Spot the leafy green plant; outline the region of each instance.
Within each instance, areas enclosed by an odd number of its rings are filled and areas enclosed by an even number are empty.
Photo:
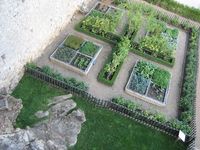
[[[76,50],[80,48],[81,44],[85,41],[81,38],[73,35],[69,35],[65,41],[64,44],[66,46]]]
[[[173,0],[144,0],[146,1],[153,4],[157,5],[161,7],[163,7],[163,8],[178,14],[187,18],[192,19],[196,21],[200,22],[200,10],[198,9],[192,8],[179,3]]]
[[[149,80],[145,78],[141,75],[139,74],[133,73],[131,77],[131,79],[129,83],[128,88],[139,93],[143,95],[146,93],[147,88],[150,83],[150,80]]]
[[[131,110],[135,111],[139,114],[148,118],[152,120],[157,121],[164,124],[169,126],[178,130],[181,130],[186,133],[189,134],[191,131],[192,130],[190,126],[186,123],[177,119],[167,120],[163,114],[156,112],[151,112],[147,110],[144,110],[141,106],[134,102],[126,99],[122,97],[115,97],[117,98],[113,98],[112,101],[113,102],[117,104],[121,105]],[[133,105],[133,107],[128,107],[129,105]]]
[[[96,10],[93,10],[90,14],[86,19],[82,21],[81,26],[81,28],[85,30],[89,30],[91,32],[102,36],[105,37],[107,33],[112,32],[114,32],[122,15],[122,12],[119,10],[113,11],[110,13],[105,14]]]
[[[66,63],[66,62],[69,63],[75,55],[77,53],[75,51],[67,47],[61,47],[63,48],[58,48],[58,50],[56,52],[53,56],[55,58]]]
[[[170,73],[169,72],[162,69],[157,69],[159,68],[155,69],[154,74],[153,72],[152,80],[154,83],[162,88],[167,88],[169,84],[170,77]]]
[[[108,80],[112,79],[111,78],[111,77],[116,70],[118,66],[119,66],[121,62],[123,62],[126,57],[127,57],[130,47],[130,41],[127,37],[123,37],[121,40],[121,42],[119,42],[116,49],[117,49],[113,54],[111,62],[106,65],[104,69],[105,72],[107,73],[106,78]]]
[[[189,36],[188,48],[187,52],[185,69],[183,82],[183,86],[181,94],[180,106],[181,110],[180,120],[186,123],[190,124],[192,120],[192,117],[194,113],[194,102],[196,98],[196,85],[197,71],[198,55],[198,47],[199,33],[200,32],[195,29],[192,29]]]
[[[81,47],[79,51],[82,53],[83,53],[90,56],[94,56],[97,52],[99,50],[99,46],[95,45],[93,42],[87,41],[87,43],[86,41],[82,47]]]
[[[139,61],[136,66],[135,69],[136,72],[142,75],[146,78],[152,78],[153,75],[156,68],[154,65],[148,62],[143,61]]]
[[[88,85],[85,83],[81,81],[78,81],[74,78],[68,78],[64,77],[59,73],[48,66],[43,66],[42,68],[36,67],[35,68],[36,64],[34,65],[30,65],[28,64],[25,66],[31,69],[36,69],[56,79],[64,82],[68,85],[74,87],[75,87],[81,90],[86,91],[88,90]]]

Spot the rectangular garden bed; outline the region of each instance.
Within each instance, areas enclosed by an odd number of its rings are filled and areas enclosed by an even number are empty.
[[[145,33],[142,37],[139,36],[141,35],[136,35],[136,37],[140,37],[138,40],[138,38],[134,39],[132,52],[139,55],[167,66],[172,67],[174,66],[176,50],[177,49],[178,31],[178,29],[174,28],[172,28],[165,23],[158,20],[154,18],[155,19],[148,19],[146,27],[142,27]],[[140,32],[138,34],[140,34],[141,30]]]
[[[100,7],[101,3],[98,2],[90,11],[80,23],[76,25],[75,29],[79,31],[94,37],[99,39],[110,43],[113,44],[117,43],[120,39],[120,36],[116,34],[115,35],[115,30],[116,30],[122,17],[124,13],[124,11],[123,10],[113,6],[106,6]]]
[[[150,63],[143,61],[138,61],[134,67],[130,76],[127,84],[125,88],[125,91],[129,94],[133,96],[135,96],[141,99],[150,103],[152,103],[159,106],[165,106],[167,101],[167,97],[169,89],[169,84],[171,76],[171,75],[169,72],[159,68],[156,66]]]
[[[50,57],[50,60],[55,63],[63,67],[65,67],[81,74],[87,75],[87,74],[91,68],[98,56],[102,48],[102,46],[98,44],[79,37],[74,35],[68,35],[64,41],[58,47],[53,53]]]

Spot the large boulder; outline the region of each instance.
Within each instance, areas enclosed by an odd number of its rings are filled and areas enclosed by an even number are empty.
[[[22,105],[22,101],[19,99],[17,99],[13,97],[8,95],[9,96],[5,96],[1,95],[1,97],[5,97],[3,98],[5,99],[7,104],[6,109],[1,109],[0,112],[0,134],[11,133],[14,131],[13,125],[15,122],[18,115],[20,111],[23,106]]]
[[[77,137],[81,130],[81,127],[82,123],[86,121],[85,115],[83,111],[77,108],[76,107],[76,103],[72,100],[70,95],[64,95],[66,96],[55,97],[47,112],[49,112],[49,118],[44,121],[37,124],[34,127],[30,128],[28,126],[26,130],[20,129],[12,133],[4,135],[0,135],[0,150],[36,150],[66,150],[68,146],[69,147],[75,145],[77,141]],[[40,116],[45,114],[45,112],[41,111],[35,113]]]

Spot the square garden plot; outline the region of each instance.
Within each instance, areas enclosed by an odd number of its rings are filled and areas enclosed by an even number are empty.
[[[62,66],[72,70],[79,73],[86,75],[88,73],[92,66],[94,62],[98,56],[102,48],[102,46],[98,44],[79,37],[75,35],[69,35],[58,47],[53,53],[50,57],[50,60],[55,63]]]
[[[169,26],[165,23],[154,18],[152,18],[146,20],[146,24],[143,26],[141,28],[136,35],[134,39],[133,46],[133,51],[137,54],[152,60],[152,61],[156,61],[170,67],[173,67],[175,62],[176,49],[177,49],[178,36],[179,32],[177,28],[174,28]]]
[[[148,102],[161,106],[165,106],[168,93],[169,85],[170,80],[171,76],[169,72],[162,69],[150,63],[143,61],[138,61],[134,67],[130,76],[127,84],[125,88],[125,91],[129,94],[133,96],[137,97]]]

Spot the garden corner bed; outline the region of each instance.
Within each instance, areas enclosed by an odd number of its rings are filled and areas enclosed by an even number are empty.
[[[165,23],[155,18],[150,17],[146,19],[146,26],[144,29],[145,35],[141,38],[140,35],[136,35],[136,37],[134,40],[133,44],[133,48],[132,52],[133,52],[141,56],[145,57],[149,59],[170,67],[173,67],[175,62],[175,58],[177,46],[178,36],[179,32],[177,28],[173,28],[169,26]],[[139,40],[137,37],[140,37]]]
[[[50,57],[50,60],[55,63],[62,66],[72,70],[81,74],[87,75],[87,74],[91,68],[98,56],[102,48],[102,46],[98,44],[87,40],[82,38],[75,35],[71,35],[71,34],[66,37],[66,38],[58,47],[53,53]]]
[[[169,84],[171,76],[171,75],[169,72],[162,69],[150,63],[143,61],[138,61],[134,67],[130,76],[127,84],[125,88],[125,90],[128,94],[139,98],[150,103],[156,104],[156,105],[160,106],[164,106],[166,105],[169,88]]]
[[[84,18],[84,19],[80,21],[80,23],[76,25],[75,29],[79,31],[94,37],[101,40],[108,42],[108,43],[115,44],[120,40],[120,37],[117,33],[116,35],[116,30],[119,25],[124,12],[123,10],[116,7],[110,6],[105,6],[101,3],[97,3]]]

